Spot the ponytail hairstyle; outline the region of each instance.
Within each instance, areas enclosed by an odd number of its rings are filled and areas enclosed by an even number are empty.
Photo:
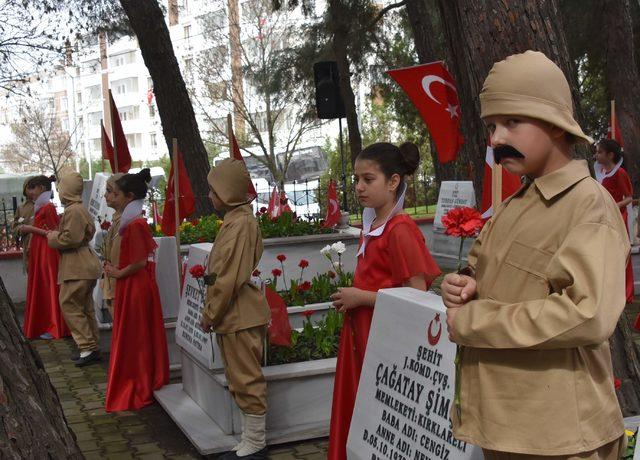
[[[357,159],[372,161],[376,163],[387,179],[389,179],[395,174],[400,175],[400,183],[395,192],[398,197],[402,192],[406,176],[413,175],[417,169],[420,161],[420,156],[418,147],[414,143],[408,142],[403,143],[398,147],[393,144],[385,142],[380,142],[369,145],[358,155]]]
[[[136,200],[145,198],[147,193],[147,185],[151,180],[150,170],[148,168],[144,168],[139,172],[135,174],[126,174],[116,181],[116,184],[121,191],[126,194],[132,193]]]
[[[614,157],[612,161],[617,164],[623,156],[622,151],[620,144],[616,141],[612,139],[605,138],[598,141],[597,146],[601,147],[606,153],[612,153]]]
[[[43,186],[46,191],[52,191],[52,183],[56,181],[56,176],[52,175],[48,177],[43,175],[33,177],[27,182],[26,189],[30,189],[34,188],[38,186]]]

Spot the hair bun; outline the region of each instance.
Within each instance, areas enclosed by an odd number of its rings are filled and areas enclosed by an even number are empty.
[[[417,169],[420,162],[420,154],[419,149],[415,143],[409,142],[405,142],[399,146],[399,148],[406,176],[407,175],[413,175]]]
[[[57,180],[55,175],[52,175],[48,177],[48,178],[51,184],[52,183],[57,181]]]
[[[138,176],[143,179],[145,183],[149,183],[151,180],[150,168],[145,168],[135,174]]]

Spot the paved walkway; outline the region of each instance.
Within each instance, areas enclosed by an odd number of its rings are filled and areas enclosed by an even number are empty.
[[[39,353],[52,382],[58,393],[67,421],[77,438],[79,447],[87,459],[198,459],[202,458],[177,426],[157,403],[134,412],[105,413],[104,402],[107,378],[107,362],[78,369],[69,358],[74,348],[71,338],[61,340],[36,340],[31,343]],[[270,458],[278,460],[300,459],[305,460],[317,460],[326,459],[327,439],[318,440],[273,447],[270,452]]]

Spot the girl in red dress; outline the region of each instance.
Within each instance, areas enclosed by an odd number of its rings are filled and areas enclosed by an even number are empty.
[[[28,278],[25,313],[23,331],[27,338],[41,338],[45,339],[58,338],[69,336],[70,332],[63,318],[59,303],[58,268],[60,257],[59,252],[49,247],[47,242],[46,231],[57,229],[60,221],[54,205],[51,201],[51,185],[55,177],[37,176],[30,179],[27,185],[27,191],[35,201],[33,225],[22,225],[18,230],[23,234],[31,234],[28,269]]]
[[[596,177],[603,187],[607,189],[616,202],[621,212],[622,217],[629,234],[628,219],[628,211],[627,207],[631,204],[633,191],[630,179],[622,164],[623,157],[620,145],[615,140],[609,139],[601,139],[596,146]],[[626,298],[628,303],[633,302],[634,290],[633,270],[632,265],[631,258],[627,261],[625,282]]]
[[[357,193],[360,204],[365,207],[363,214],[363,227],[358,255],[353,287],[342,288],[332,295],[333,304],[338,311],[346,314],[340,340],[334,385],[328,456],[330,460],[346,460],[346,444],[377,293],[379,289],[406,286],[426,291],[434,279],[440,274],[440,270],[427,249],[423,235],[413,220],[403,212],[404,196],[406,188],[404,177],[414,173],[419,163],[419,152],[416,145],[409,143],[402,144],[399,148],[389,143],[376,143],[365,148],[356,159],[354,167]]]
[[[147,182],[151,179],[148,168],[137,174],[127,174],[116,181],[112,198],[117,210],[122,212],[119,233],[121,237],[119,262],[117,268],[109,263],[105,264],[105,274],[116,279],[113,330],[105,408],[107,412],[139,409],[153,402],[153,392],[169,382],[168,352],[159,293],[155,277],[155,264],[152,260],[156,246],[147,222],[142,216],[142,204],[147,192]]]

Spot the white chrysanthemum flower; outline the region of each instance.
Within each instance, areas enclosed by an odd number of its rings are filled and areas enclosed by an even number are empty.
[[[346,251],[346,247],[344,243],[340,241],[338,241],[331,246],[331,249],[338,254],[342,254]]]
[[[334,264],[333,265],[336,270],[340,270],[341,268],[341,263],[337,261],[336,261],[332,263]]]
[[[324,247],[320,250],[320,253],[324,256],[329,256],[330,253],[332,248],[331,245],[328,245]]]

